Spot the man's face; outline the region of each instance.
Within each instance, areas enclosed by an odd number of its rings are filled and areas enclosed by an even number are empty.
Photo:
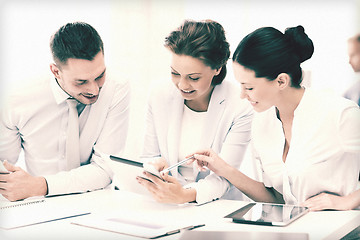
[[[63,64],[60,68],[54,64],[51,64],[50,68],[58,82],[58,83],[63,90],[78,101],[86,105],[95,103],[99,96],[100,91],[105,81],[106,70],[103,53],[100,51],[95,57],[92,61],[81,59],[70,58],[64,66]]]
[[[360,42],[359,42],[356,40],[352,40],[348,42],[348,48],[349,62],[355,72],[360,72]]]

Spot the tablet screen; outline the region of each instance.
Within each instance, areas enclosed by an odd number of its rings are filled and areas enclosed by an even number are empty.
[[[284,226],[289,224],[291,222],[308,212],[308,208],[298,206],[290,205],[275,204],[265,203],[251,203],[247,205],[224,217],[227,218],[232,218],[234,222],[239,223],[243,223],[265,225]]]

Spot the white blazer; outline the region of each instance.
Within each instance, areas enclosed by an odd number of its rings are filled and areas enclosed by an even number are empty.
[[[215,87],[210,100],[206,122],[203,128],[203,133],[201,139],[201,148],[211,148],[232,166],[239,168],[243,158],[245,151],[250,140],[251,123],[253,115],[253,110],[248,101],[240,99],[240,90],[238,86],[229,82],[225,81]],[[179,91],[173,84],[166,84],[165,86],[155,89],[149,98],[144,143],[142,155],[143,158],[156,158],[162,156],[167,160],[170,166],[178,162],[179,146],[181,131],[182,118],[184,106],[184,100]],[[230,188],[229,182],[225,179],[207,171],[205,174],[201,172],[200,174],[194,166],[194,173],[196,177],[196,182],[185,186],[195,188],[197,192],[196,201],[200,204],[222,197]],[[182,177],[178,172],[178,168],[170,172],[176,178],[181,179]]]

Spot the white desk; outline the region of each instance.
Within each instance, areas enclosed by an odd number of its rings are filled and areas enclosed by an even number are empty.
[[[107,189],[88,193],[56,197],[46,198],[46,201],[68,203],[73,206],[77,206],[88,209],[92,214],[111,213],[115,213],[124,216],[136,214],[140,216],[153,216],[152,220],[160,219],[164,221],[185,221],[191,218],[198,220],[206,224],[205,226],[191,231],[214,231],[269,232],[278,232],[309,233],[309,240],[328,239],[338,239],[350,232],[360,224],[360,211],[333,211],[311,212],[285,227],[278,227],[238,224],[232,223],[230,219],[222,218],[226,215],[245,205],[247,202],[224,200],[220,200],[200,206],[184,205],[160,204],[149,198],[128,192],[119,191]],[[4,240],[17,239],[88,239],[144,239],[75,225],[71,223],[75,218],[69,218],[61,220],[8,230],[0,230],[0,238]],[[181,233],[161,238],[162,239],[180,239]],[[81,216],[77,218],[84,218],[92,215]]]

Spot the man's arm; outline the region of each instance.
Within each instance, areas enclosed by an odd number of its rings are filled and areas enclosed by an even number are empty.
[[[11,109],[15,109],[11,105],[11,99],[9,98],[8,100],[0,110],[0,160],[6,160],[14,165],[17,161],[21,150],[21,136],[17,127],[14,123],[18,120],[16,116]]]
[[[14,201],[27,198],[33,196],[42,196],[47,194],[47,186],[46,181],[44,177],[36,177],[32,176],[19,167],[14,166],[6,161],[4,161],[4,167],[11,173],[0,174],[0,193],[6,198],[11,201]]]
[[[92,149],[93,152],[91,156],[90,163],[67,172],[60,172],[55,174],[42,177],[32,176],[20,168],[14,167],[13,173],[1,175],[0,178],[1,183],[0,188],[0,193],[12,200],[17,200],[26,198],[32,196],[44,195],[48,194],[51,195],[89,191],[106,187],[111,181],[111,169],[109,169],[99,153],[117,153],[123,150],[125,145],[127,133],[129,114],[129,85],[126,83],[112,88],[111,103],[106,106],[106,118],[96,142]],[[2,123],[0,130],[5,131],[7,135],[0,135],[1,139],[5,138],[5,141],[0,141],[0,149],[13,154],[20,145],[22,139],[18,139],[19,146],[15,145],[13,147],[10,143],[15,142],[15,136],[21,135],[12,129]],[[0,158],[7,157],[4,159],[15,159],[10,155],[2,155],[1,151]]]
[[[124,150],[128,131],[130,94],[130,87],[128,82],[124,83],[119,83],[115,86],[109,87],[113,93],[112,103],[108,106],[108,110],[105,121],[100,134],[93,148],[93,152],[90,160],[90,164],[85,165],[67,172],[61,172],[54,175],[45,176],[48,186],[48,194],[53,195],[66,193],[81,192],[89,191],[103,188],[110,184],[112,179],[112,172],[102,156],[102,154],[119,154]]]

